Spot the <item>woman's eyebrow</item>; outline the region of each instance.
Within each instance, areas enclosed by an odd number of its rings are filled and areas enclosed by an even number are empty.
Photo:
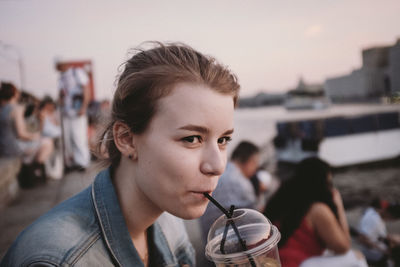
[[[203,134],[206,134],[210,132],[211,131],[207,128],[202,126],[194,125],[189,124],[191,125],[186,125],[179,128],[178,129],[182,130],[186,130],[199,132]],[[228,135],[233,134],[234,130],[235,129],[230,129],[226,131],[221,135]]]
[[[229,129],[231,130],[227,130],[227,131],[222,134],[224,135],[229,135],[233,134],[234,130],[235,129]]]
[[[208,128],[201,126],[189,124],[190,125],[186,125],[179,128],[177,129],[186,130],[199,132],[205,134],[209,133],[211,131]]]

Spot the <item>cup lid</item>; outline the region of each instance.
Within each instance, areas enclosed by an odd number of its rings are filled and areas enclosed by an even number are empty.
[[[280,234],[277,228],[262,214],[256,210],[248,209],[238,209],[233,212],[232,218],[229,218],[225,215],[220,216],[212,225],[208,233],[206,249],[205,253],[208,258],[216,263],[219,262],[225,262],[227,258],[234,260],[246,259],[248,255],[255,256],[262,254],[276,246],[280,239]]]

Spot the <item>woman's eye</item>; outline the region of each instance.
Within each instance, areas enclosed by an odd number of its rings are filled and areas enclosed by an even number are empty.
[[[227,136],[226,137],[222,137],[218,139],[218,143],[219,145],[223,145],[223,146],[228,144],[232,139],[231,137]]]
[[[182,140],[191,144],[193,144],[200,143],[201,141],[201,137],[199,136],[189,136],[182,139]]]

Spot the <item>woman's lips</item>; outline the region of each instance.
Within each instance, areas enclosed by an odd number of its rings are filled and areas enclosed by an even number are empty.
[[[205,193],[210,194],[213,192],[211,190],[207,190],[205,191],[190,191],[194,196],[198,198],[203,200],[207,199],[204,195]]]
[[[204,193],[210,194],[214,191],[212,190],[194,190],[196,191],[192,191],[190,192],[201,194],[206,194]]]

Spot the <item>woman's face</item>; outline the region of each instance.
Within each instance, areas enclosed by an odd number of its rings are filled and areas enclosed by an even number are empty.
[[[233,131],[233,120],[234,106],[232,96],[222,94],[212,90],[207,86],[189,83],[183,83],[176,85],[171,94],[159,100],[156,113],[146,131],[136,137],[135,146],[137,150],[137,167],[135,171],[135,177],[138,188],[148,199],[150,205],[157,209],[168,212],[184,219],[192,219],[201,216],[205,211],[208,201],[204,196],[204,192],[210,193],[216,188],[218,179],[225,169],[227,155],[226,148]]]

